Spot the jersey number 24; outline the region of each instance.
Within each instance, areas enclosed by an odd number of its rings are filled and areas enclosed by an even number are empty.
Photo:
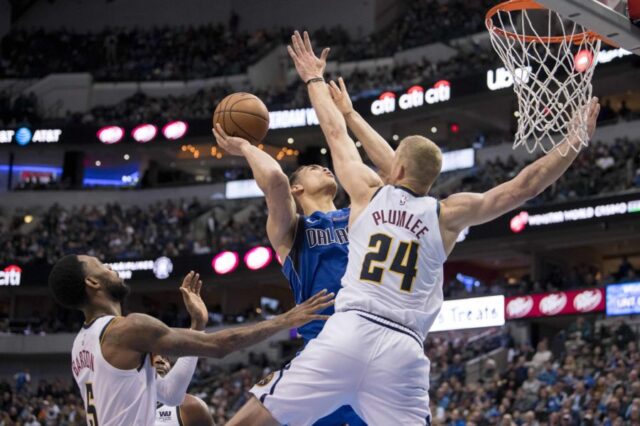
[[[417,274],[417,267],[419,243],[415,241],[401,241],[398,245],[391,263],[389,267],[376,266],[376,263],[381,264],[386,264],[390,251],[393,240],[393,238],[385,234],[380,233],[371,235],[368,246],[371,250],[365,255],[360,276],[361,280],[377,283],[381,283],[384,275],[385,270],[387,270],[401,275],[402,279],[400,291],[411,292],[414,280]]]

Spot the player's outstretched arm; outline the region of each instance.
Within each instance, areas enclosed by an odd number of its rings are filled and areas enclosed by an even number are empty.
[[[157,382],[157,398],[160,402],[170,406],[177,406],[183,401],[190,383],[196,370],[198,358],[189,356],[190,357],[180,357],[168,373],[163,377],[158,377]]]
[[[191,356],[221,358],[232,352],[251,346],[280,331],[300,326],[314,320],[326,320],[329,316],[316,314],[333,304],[334,293],[329,294],[324,290],[287,312],[272,319],[248,326],[232,328],[213,333],[205,333],[198,331],[184,329],[170,328],[160,321],[148,315],[136,313],[128,315],[115,323],[106,334],[103,344],[103,351],[105,345],[110,346],[112,350],[138,354],[155,353],[172,356]]]
[[[178,406],[183,400],[196,368],[198,359],[197,357],[180,357],[171,370],[163,377],[158,378],[157,383],[157,397],[159,401],[170,406]],[[191,270],[184,279],[180,289],[185,306],[191,318],[191,330],[203,331],[208,323],[208,310],[200,294],[202,283],[199,275]]]
[[[343,78],[339,77],[338,84],[331,80],[329,87],[332,98],[336,106],[342,114],[348,127],[362,144],[365,151],[373,163],[380,171],[383,175],[388,176],[390,173],[395,152],[391,146],[386,141],[354,108],[345,84]]]
[[[238,137],[229,137],[218,123],[213,130],[217,143],[230,154],[245,157],[252,171],[257,184],[264,193],[268,209],[267,230],[269,240],[281,259],[285,259],[292,247],[297,216],[295,204],[287,177],[275,159],[246,140]]]
[[[301,78],[307,85],[311,103],[316,112],[323,133],[331,151],[332,158],[338,179],[349,195],[352,202],[368,202],[372,194],[382,183],[377,174],[364,164],[352,140],[349,136],[344,118],[333,102],[327,85],[324,81],[323,76],[329,49],[325,47],[319,59],[314,54],[308,34],[304,31],[304,41],[297,30],[292,37],[292,45],[288,47],[288,51]]]
[[[460,193],[452,195],[441,202],[440,224],[444,232],[443,237],[447,251],[451,250],[459,233],[466,227],[488,222],[518,207],[539,194],[556,181],[568,168],[578,155],[578,151],[566,145],[580,146],[580,142],[573,133],[553,150],[526,167],[514,178],[483,193]],[[588,134],[590,138],[593,134],[600,107],[597,98],[592,98],[587,106]],[[565,157],[560,152],[568,152]]]

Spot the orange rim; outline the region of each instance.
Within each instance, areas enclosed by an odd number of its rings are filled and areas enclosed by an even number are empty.
[[[529,36],[515,33],[496,27],[493,23],[493,17],[500,12],[505,12],[531,10],[539,10],[547,8],[532,0],[508,0],[493,7],[486,13],[485,20],[485,25],[489,31],[505,37],[513,38],[528,42],[548,43],[558,43],[565,42],[580,43],[585,40],[603,39],[600,35],[592,31],[587,31],[576,34],[561,36],[549,36],[545,37],[539,36]]]

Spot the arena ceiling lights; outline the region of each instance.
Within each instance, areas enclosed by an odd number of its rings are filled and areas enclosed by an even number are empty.
[[[162,132],[165,137],[169,140],[176,140],[182,138],[186,133],[188,129],[188,124],[183,121],[171,121],[162,128]]]
[[[118,126],[107,126],[102,128],[97,132],[97,136],[100,141],[105,144],[114,144],[120,142],[124,136],[125,133],[123,128]]]
[[[245,265],[251,270],[259,270],[264,268],[271,262],[273,258],[272,251],[268,248],[260,246],[252,249],[245,254],[244,259]]]
[[[123,127],[113,125],[102,127],[96,134],[98,139],[104,144],[110,145],[122,141],[127,133]],[[149,123],[142,123],[133,127],[130,134],[134,141],[141,143],[147,143],[152,141],[158,136],[158,127]],[[161,134],[168,140],[177,140],[182,138],[186,135],[188,128],[188,124],[184,121],[177,120],[166,123],[162,128]]]
[[[238,267],[239,263],[239,257],[236,252],[228,251],[223,251],[215,256],[212,261],[212,267],[217,274],[222,275],[230,273],[234,271]]]
[[[274,257],[271,249],[263,246],[257,246],[247,251],[244,256],[244,262],[246,267],[250,270],[254,271],[266,268],[272,261]],[[217,254],[212,260],[211,265],[213,269],[217,274],[222,275],[228,274],[236,270],[240,264],[240,257],[238,253],[233,251],[224,251]]]
[[[157,134],[157,127],[151,124],[145,123],[146,124],[141,124],[137,126],[131,131],[131,135],[135,141],[141,143],[145,143],[149,142],[154,139]]]

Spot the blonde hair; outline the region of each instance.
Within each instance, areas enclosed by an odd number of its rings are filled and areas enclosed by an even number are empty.
[[[422,136],[417,135],[413,135],[404,138],[400,143],[396,152],[400,162],[405,170],[405,175],[404,179],[419,187],[425,187],[425,190],[431,187],[439,175],[442,167],[442,154],[440,148],[431,140]]]

